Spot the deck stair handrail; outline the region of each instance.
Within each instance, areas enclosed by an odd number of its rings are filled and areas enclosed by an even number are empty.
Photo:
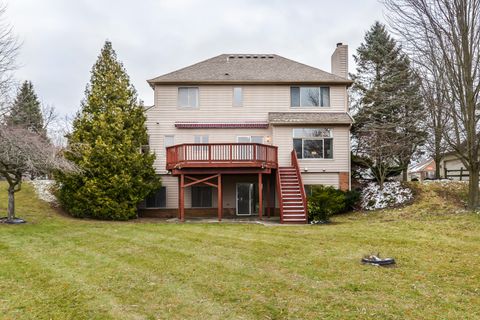
[[[291,163],[293,167],[294,167],[297,173],[299,183],[300,187],[300,191],[306,216],[308,216],[308,207],[307,202],[304,185],[303,182],[297,155],[295,150],[292,150],[291,155]]]

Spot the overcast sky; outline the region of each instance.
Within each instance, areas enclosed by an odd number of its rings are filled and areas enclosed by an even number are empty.
[[[23,44],[19,58],[21,66],[15,77],[20,81],[31,79],[42,102],[53,105],[63,114],[72,114],[78,110],[93,65],[105,40],[111,40],[119,58],[124,64],[141,99],[148,105],[153,104],[153,92],[145,80],[223,53],[274,53],[330,72],[330,57],[337,42],[349,44],[350,56],[362,41],[365,31],[377,20],[384,21],[382,4],[375,0],[339,0],[335,1],[315,0],[127,0],[8,0],[7,5],[7,19]],[[353,62],[351,57],[349,70],[353,72]]]

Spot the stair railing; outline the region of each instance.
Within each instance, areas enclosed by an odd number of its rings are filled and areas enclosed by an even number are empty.
[[[308,209],[304,186],[301,174],[297,156],[295,150],[292,150],[291,155],[291,163],[294,168],[295,168],[298,178],[299,185],[300,187],[300,191],[302,199],[305,214],[306,222],[307,224],[308,222]]]
[[[280,172],[279,168],[276,169],[277,191],[279,204],[280,210],[280,223],[283,224],[283,194],[281,188]]]

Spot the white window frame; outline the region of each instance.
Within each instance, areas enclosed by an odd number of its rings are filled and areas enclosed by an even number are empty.
[[[330,108],[331,106],[331,87],[329,86],[291,86],[290,89],[290,107],[293,108]],[[302,105],[302,94],[301,92],[303,87],[304,91],[305,89],[310,88],[318,88],[319,90],[319,105],[317,106],[306,106]],[[299,105],[296,106],[292,105],[292,88],[299,88]],[[322,98],[321,100],[322,94],[322,88],[328,88],[328,97],[329,97],[328,101],[328,105],[322,105]]]
[[[177,104],[178,108],[194,109],[199,108],[199,88],[197,87],[193,87],[186,86],[182,87],[178,87],[177,92]],[[180,101],[180,91],[182,90],[187,90],[187,98],[188,102],[187,105],[182,105]],[[192,105],[190,99],[190,90],[195,90],[195,104]]]
[[[334,159],[334,144],[333,146],[334,141],[333,128],[324,128],[326,127],[320,128],[321,127],[317,128],[296,128],[292,129],[292,146],[294,147],[293,143],[294,139],[301,139],[302,143],[302,151],[301,153],[302,157],[298,157],[299,160],[305,160],[309,161],[314,160],[318,161],[319,160],[325,160],[329,161]],[[322,149],[323,153],[322,157],[314,158],[305,158],[303,157],[304,153],[304,140],[322,140]],[[324,129],[328,130],[329,134],[329,136],[316,137],[297,137],[294,135],[295,129]],[[326,139],[331,139],[332,143],[332,157],[330,158],[326,158],[324,157],[325,153],[325,145],[324,140]]]
[[[194,143],[205,144],[209,143],[209,136],[207,135],[194,135]]]
[[[239,141],[240,138],[248,138],[249,141],[247,142],[241,142],[244,143],[252,143],[253,138],[256,137],[258,138],[259,136],[262,140],[262,142],[256,142],[259,143],[264,144],[265,138],[266,137],[258,135],[255,135],[251,136],[237,136],[237,143],[241,143]]]
[[[239,87],[237,86],[232,88],[232,106],[235,107],[243,107],[244,101],[243,87]],[[236,97],[236,92],[239,92],[240,96],[240,102],[238,105],[236,102],[235,95]],[[236,91],[237,90],[239,91]]]

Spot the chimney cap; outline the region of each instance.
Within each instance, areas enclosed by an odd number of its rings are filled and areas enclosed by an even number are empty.
[[[344,44],[342,42],[338,42],[336,45],[336,47],[342,46]]]

